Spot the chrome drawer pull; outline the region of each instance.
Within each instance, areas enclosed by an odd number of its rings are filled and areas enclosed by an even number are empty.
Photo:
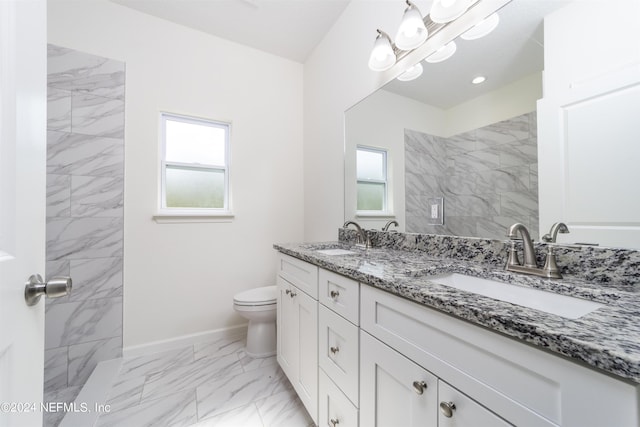
[[[415,392],[419,395],[422,395],[424,391],[427,387],[427,385],[425,381],[414,381],[413,384],[413,388]]]
[[[339,348],[337,347],[330,347],[331,354],[332,352],[334,355],[339,352]]]
[[[337,419],[330,419],[330,421],[329,421],[332,426],[333,427],[334,427],[339,424],[339,420]]]
[[[330,293],[330,297],[335,300],[336,299],[340,296],[339,291],[333,290],[331,290]]]

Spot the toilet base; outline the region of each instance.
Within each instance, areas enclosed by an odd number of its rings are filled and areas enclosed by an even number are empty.
[[[246,354],[253,358],[263,358],[272,356],[276,354],[276,326],[275,321],[263,321],[249,320],[246,343]]]

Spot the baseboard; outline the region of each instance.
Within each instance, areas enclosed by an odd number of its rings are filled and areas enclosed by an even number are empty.
[[[73,405],[64,417],[58,427],[80,427],[93,426],[101,413],[109,412],[109,408],[106,404],[113,382],[118,375],[122,362],[122,358],[99,362],[77,396]]]
[[[240,325],[197,333],[195,334],[186,335],[164,340],[155,341],[138,345],[123,347],[123,358],[128,358],[141,356],[170,350],[202,342],[213,341],[218,339],[231,338],[246,336],[247,328],[247,323]]]

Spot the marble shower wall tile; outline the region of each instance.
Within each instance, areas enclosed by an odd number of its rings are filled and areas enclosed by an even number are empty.
[[[537,149],[536,130],[536,113],[532,112],[448,138],[444,138],[405,129],[405,189],[406,231],[490,238],[495,239],[504,237],[506,223],[522,222],[529,227],[537,226]],[[444,225],[430,225],[426,215],[428,211],[427,200],[436,197],[444,197]]]
[[[48,87],[47,92],[47,129],[67,132],[71,132],[71,96],[72,92],[67,90],[63,90],[52,87]]]
[[[49,86],[61,89],[71,90],[82,93],[118,99],[124,99],[125,93],[125,66],[123,62],[49,44],[48,49],[48,77],[47,82]]]
[[[120,356],[122,351],[123,235],[125,63],[53,45],[48,45],[47,215],[47,277],[61,275],[73,277],[73,289],[69,296],[47,301],[45,341],[50,371],[45,374],[50,389],[70,386],[81,387],[98,362]]]
[[[47,188],[46,213],[47,217],[66,217],[70,216],[71,208],[71,176],[69,175],[47,174]]]
[[[101,137],[48,130],[47,135],[47,172],[53,174],[61,174],[89,176],[122,176],[124,172],[124,145],[122,139]]]
[[[122,237],[123,233],[123,218],[48,218],[47,223],[47,260],[72,259],[87,259],[111,257],[122,257],[123,245]]]
[[[45,350],[44,365],[44,393],[54,390],[68,387],[68,351],[67,347],[61,347],[59,348]]]
[[[124,101],[120,100],[81,94],[74,94],[72,97],[72,133],[83,134],[115,138],[124,138]]]
[[[123,217],[124,191],[124,176],[112,177],[101,177],[83,176],[73,175],[71,182],[71,216],[76,217]]]
[[[122,297],[96,300],[91,300],[48,305],[46,309],[45,342],[46,349],[83,343],[109,338],[122,337]]]

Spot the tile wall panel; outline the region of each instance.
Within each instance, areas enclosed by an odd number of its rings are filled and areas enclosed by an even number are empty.
[[[47,301],[45,340],[45,396],[63,396],[72,401],[99,361],[120,357],[122,352],[123,230],[125,66],[123,62],[53,45],[48,45],[47,215],[47,276],[68,275],[72,277],[73,289],[70,296]],[[45,425],[56,425],[59,417],[45,417]]]
[[[503,239],[508,226],[516,222],[523,222],[534,236],[538,234],[537,136],[536,129],[536,113],[532,112],[448,138],[439,137],[405,129],[405,186],[406,232],[414,232]],[[426,215],[428,211],[428,198],[444,197],[444,225],[430,225]]]

